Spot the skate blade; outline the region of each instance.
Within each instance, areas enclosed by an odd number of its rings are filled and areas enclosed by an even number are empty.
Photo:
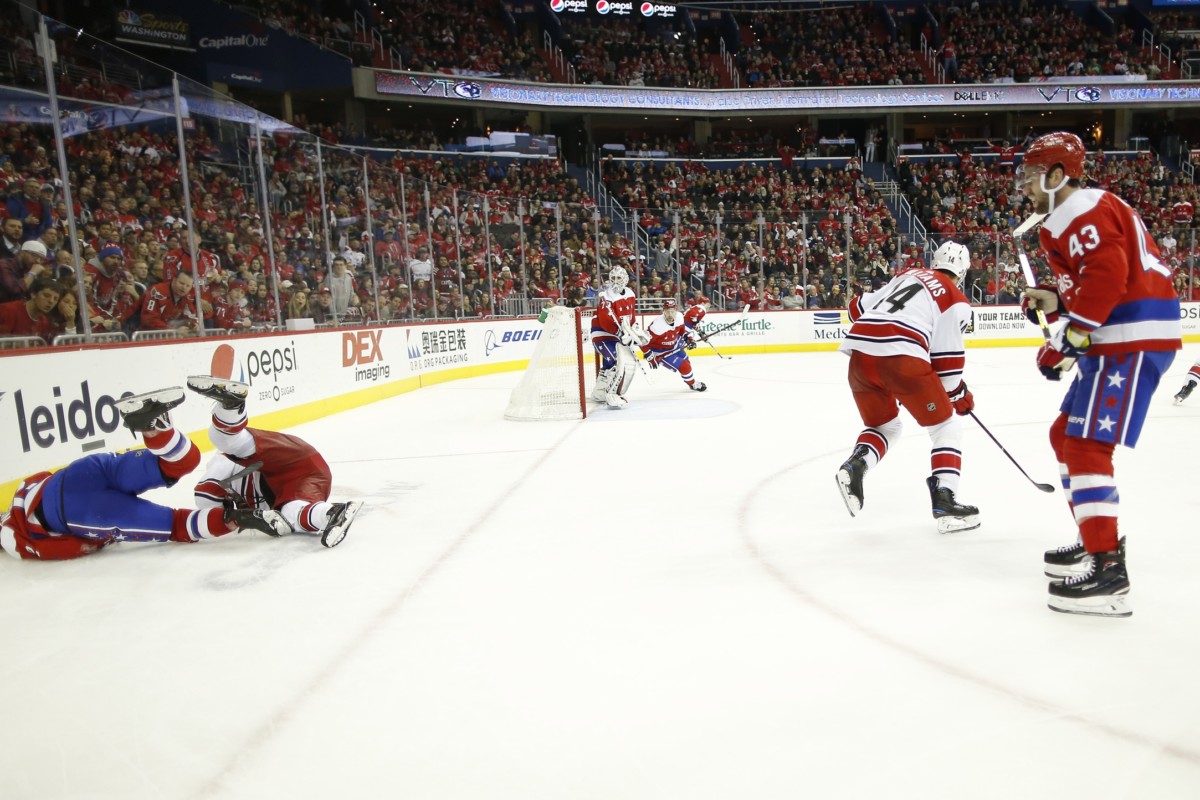
[[[1048,607],[1056,612],[1080,615],[1125,618],[1130,617],[1133,612],[1125,595],[1115,595],[1103,597],[1077,599],[1072,599],[1051,595],[1048,600]]]
[[[835,477],[838,488],[848,511],[852,517],[856,516],[858,512],[862,510],[862,503],[850,490],[850,477],[849,473],[840,468]]]
[[[945,516],[936,519],[938,532],[943,534],[948,533],[953,533],[973,530],[982,526],[978,515],[970,515],[966,517],[959,517]]]
[[[200,392],[208,391],[214,387],[219,385],[231,392],[236,393],[240,390],[248,392],[249,384],[231,379],[219,379],[212,376],[200,375],[188,376],[186,383],[188,387],[195,391]]]
[[[118,411],[124,413],[131,413],[141,410],[146,401],[150,400],[162,403],[169,409],[181,404],[186,396],[181,386],[168,388],[122,398],[116,401],[115,405]]]
[[[322,534],[321,541],[322,545],[327,548],[334,548],[344,540],[354,519],[361,508],[363,502],[355,501],[347,504],[341,523]]]

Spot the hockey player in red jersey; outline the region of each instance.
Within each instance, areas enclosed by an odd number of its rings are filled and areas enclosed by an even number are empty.
[[[1153,394],[1181,345],[1180,306],[1171,275],[1138,213],[1109,191],[1081,186],[1086,151],[1079,136],[1061,131],[1037,138],[1026,152],[1017,176],[1018,188],[1034,202],[1037,213],[1046,214],[1039,237],[1056,280],[1056,286],[1028,288],[1024,302],[1032,319],[1040,309],[1051,320],[1063,317],[1066,323],[1037,354],[1037,366],[1048,379],[1057,380],[1075,364],[1079,367],[1049,433],[1059,466],[1064,492],[1075,519],[1079,542],[1045,553],[1045,572],[1056,579],[1049,586],[1049,606],[1056,611],[1103,616],[1130,616],[1126,598],[1130,585],[1117,523],[1119,502],[1112,457],[1116,445],[1136,446]]]
[[[661,314],[649,323],[646,330],[650,340],[641,348],[648,366],[656,370],[660,364],[679,374],[689,388],[694,391],[703,392],[707,388],[704,383],[695,380],[686,350],[694,348],[698,341],[698,335],[691,332],[686,325],[684,316],[678,312],[676,299],[668,298],[663,301]]]
[[[601,366],[593,392],[593,399],[606,403],[609,408],[618,409],[628,404],[625,395],[636,371],[635,356],[630,348],[646,344],[649,337],[634,324],[636,308],[636,296],[627,286],[629,278],[625,268],[612,267],[607,284],[597,297],[597,310],[591,326],[591,342]]]
[[[25,560],[67,560],[90,554],[116,542],[192,542],[220,537],[243,528],[279,534],[287,531],[287,524],[278,513],[268,510],[215,508],[195,510],[167,508],[139,496],[148,490],[171,486],[196,467],[201,459],[197,447],[171,424],[169,411],[186,399],[182,388],[176,387],[118,399],[116,406],[126,427],[141,434],[147,448],[117,453],[94,454],[79,459],[55,473],[40,472],[25,479],[16,492],[9,512],[0,516],[0,549],[13,557]]]
[[[195,490],[197,505],[202,508],[227,505],[277,510],[293,531],[320,534],[323,546],[334,547],[343,540],[361,506],[361,502],[330,503],[331,471],[322,456],[308,443],[296,436],[247,427],[246,402],[249,384],[207,376],[190,376],[187,381],[188,388],[214,400],[209,437],[221,454],[214,458]]]
[[[854,297],[848,309],[853,324],[839,350],[850,355],[849,383],[864,426],[850,457],[837,471],[837,485],[852,517],[863,508],[863,476],[885,456],[891,443],[898,438],[902,425],[898,406],[903,406],[931,435],[931,475],[926,481],[938,530],[943,533],[975,529],[980,525],[977,507],[960,504],[956,498],[960,478],[962,425],[958,417],[974,410],[974,399],[961,376],[965,363],[963,333],[969,325],[971,308],[958,286],[970,264],[970,252],[961,244],[945,241],[934,254],[929,267],[904,271],[876,292]]]

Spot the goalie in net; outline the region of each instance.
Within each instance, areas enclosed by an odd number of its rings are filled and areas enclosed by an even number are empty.
[[[622,267],[614,267],[609,274],[609,281],[599,296],[596,310],[556,307],[548,308],[544,330],[521,382],[513,391],[505,415],[507,419],[522,420],[570,419],[586,417],[588,396],[613,409],[621,408],[628,404],[624,396],[636,371],[636,357],[631,348],[648,343],[649,337],[634,324],[636,297],[628,287],[628,274]],[[589,331],[593,352],[585,355],[584,330]]]

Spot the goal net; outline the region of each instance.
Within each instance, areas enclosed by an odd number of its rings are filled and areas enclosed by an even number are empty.
[[[529,365],[512,393],[504,415],[507,419],[529,421],[575,419],[587,417],[587,400],[595,384],[595,360],[589,338],[593,309],[572,308],[553,306],[548,309],[542,333],[536,344]]]

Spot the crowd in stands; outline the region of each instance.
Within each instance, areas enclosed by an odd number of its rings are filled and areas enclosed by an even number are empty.
[[[698,160],[665,165],[624,161],[607,164],[604,170],[607,191],[625,207],[631,209],[650,236],[649,273],[643,276],[641,292],[652,295],[658,290],[654,278],[677,261],[680,292],[687,301],[731,309],[772,309],[805,307],[844,308],[849,294],[879,287],[894,271],[920,263],[920,248],[900,234],[888,205],[853,161],[844,169],[741,165],[733,169],[711,169]]]
[[[917,52],[905,41],[894,41],[877,24],[877,8],[873,3],[812,8],[800,13],[756,12],[745,22],[755,41],[738,52],[737,60],[746,77],[746,84],[751,87],[906,85],[927,83],[927,77]]]
[[[690,34],[663,28],[647,30],[634,20],[604,19],[593,21],[586,19],[569,21],[563,19],[564,39],[561,45],[570,63],[575,67],[577,80],[581,83],[614,84],[639,86],[694,88],[719,88],[720,75],[706,56],[717,49],[711,40],[698,41]]]
[[[1195,7],[1188,9],[1154,9],[1150,15],[1153,25],[1153,34],[1156,41],[1170,48],[1174,59],[1180,63],[1189,59],[1200,58],[1200,14]]]
[[[952,0],[924,5],[928,13],[904,13],[872,3],[840,4],[732,11],[742,32],[741,41],[726,41],[726,48],[735,55],[742,85],[754,87],[904,85],[931,83],[936,78],[916,46],[923,32],[951,82],[1025,81],[1047,77],[1134,74],[1155,78],[1178,77],[1177,69],[1163,67],[1142,44],[1138,31],[1114,10],[1115,33],[1107,34],[1085,22],[1082,10],[1034,0]],[[563,80],[552,71],[537,24],[516,25],[497,0],[452,5],[429,0],[392,0],[372,4],[373,18],[367,22],[400,54],[404,70],[490,75],[533,81]],[[710,27],[663,29],[660,20],[651,23],[609,15],[596,19],[559,14],[564,35],[559,43],[575,68],[579,83],[711,88],[721,85],[710,55],[717,51],[718,29]],[[247,0],[266,23],[325,45],[359,44],[350,3],[336,1],[314,5],[297,0]],[[1180,42],[1195,42],[1175,32],[1194,24],[1195,16],[1177,13],[1173,16],[1154,14],[1154,22]]]
[[[1135,36],[1135,30],[1116,19],[1116,33],[1110,35],[1086,24],[1081,16],[1069,8],[1035,3],[1031,0],[1005,0],[993,3],[952,1],[929,6],[938,24],[939,55],[948,81],[962,83],[981,83],[1005,80],[1020,82],[1056,76],[1143,75],[1152,80],[1162,78],[1160,66]]]
[[[31,335],[50,341],[61,333],[267,329],[297,317],[325,324],[474,317],[535,311],[544,302],[587,305],[613,265],[627,268],[640,298],[672,298],[729,309],[841,308],[849,296],[878,287],[897,271],[922,263],[922,246],[899,232],[891,211],[854,158],[838,169],[810,168],[792,148],[764,133],[714,132],[713,145],[734,155],[779,155],[771,165],[713,169],[698,158],[668,165],[611,160],[602,169],[608,192],[633,214],[631,220],[608,219],[557,159],[474,157],[439,152],[439,136],[427,125],[359,131],[350,125],[308,125],[324,142],[320,172],[311,135],[277,134],[265,144],[266,187],[259,187],[245,133],[195,114],[185,140],[192,192],[187,197],[171,121],[80,133],[65,140],[74,206],[67,207],[49,128],[13,123],[0,130],[0,191],[4,196],[0,248],[0,335]],[[978,301],[1013,303],[1020,283],[1005,235],[1029,210],[1013,188],[1013,146],[1003,142],[992,158],[975,157],[969,150],[938,159],[900,162],[900,181],[932,238],[968,241],[975,257],[967,288]],[[1117,191],[1139,210],[1174,267],[1195,259],[1192,212],[1198,200],[1194,188],[1148,152],[1116,159],[1096,150],[1087,171],[1092,182]],[[58,88],[65,98],[123,100],[129,89],[83,79],[64,67]],[[661,137],[643,144],[697,156],[693,144]],[[388,154],[346,148],[366,142],[412,148]],[[19,30],[10,27],[12,52],[24,52]],[[1181,271],[1191,297],[1200,293],[1190,276]]]
[[[540,40],[532,30],[509,29],[501,18],[499,4],[493,0],[476,3],[448,3],[431,0],[390,0],[385,3],[373,4],[375,28],[379,30],[387,47],[395,47],[400,52],[403,69],[415,71],[495,75],[534,81],[551,81],[551,72],[540,51]]]
[[[353,24],[353,5],[345,0],[325,0],[317,5],[300,0],[238,0],[237,5],[241,10],[254,13],[269,27],[309,40],[320,46],[342,53],[360,65],[368,65],[372,62],[373,46],[371,42],[360,37]]]

